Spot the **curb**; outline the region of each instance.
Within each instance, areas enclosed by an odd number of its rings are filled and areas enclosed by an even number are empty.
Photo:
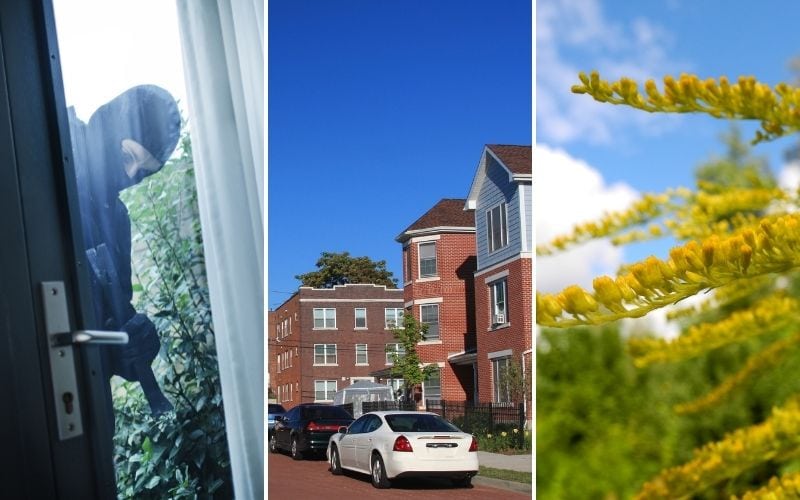
[[[477,475],[472,478],[472,482],[475,484],[509,490],[517,492],[532,494],[532,485],[512,481],[493,478],[484,477]]]

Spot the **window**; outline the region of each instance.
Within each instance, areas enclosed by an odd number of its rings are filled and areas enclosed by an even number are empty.
[[[404,379],[400,378],[392,378],[387,381],[386,385],[391,386],[395,395],[399,394],[399,392],[403,387],[404,383]]]
[[[505,357],[492,360],[493,390],[493,401],[500,403],[510,402],[509,380],[507,375],[510,362],[510,357]]]
[[[403,322],[403,308],[385,308],[385,325],[386,329],[402,328]]]
[[[278,354],[276,354],[277,358],[277,371],[280,372],[282,371],[281,360],[281,356],[278,352]]]
[[[336,329],[336,308],[316,308],[313,310],[314,322],[314,329]]]
[[[431,373],[427,379],[423,381],[423,397],[427,400],[431,399],[434,400],[441,400],[441,392],[440,369],[438,368],[432,373]]]
[[[493,252],[507,245],[508,243],[506,212],[506,204],[502,203],[486,212],[488,252]]]
[[[428,277],[437,276],[436,244],[435,242],[419,243],[419,277]]]
[[[357,365],[368,365],[368,354],[367,356],[368,344],[356,344],[355,347],[356,358],[355,363]]]
[[[337,380],[315,380],[315,402],[319,402],[332,401],[335,393],[337,389]]]
[[[427,330],[424,336],[423,340],[435,340],[439,339],[439,304],[426,304],[420,306],[420,312],[421,322],[428,326]]]
[[[354,312],[355,318],[355,328],[367,328],[366,308],[355,308]]]
[[[314,365],[336,365],[337,361],[336,344],[314,344]]]
[[[390,343],[386,345],[386,364],[390,365],[394,364],[394,356],[402,357],[405,353],[404,348],[398,343]]]
[[[508,323],[507,304],[507,279],[503,279],[498,281],[494,282],[489,285],[490,289],[491,319],[491,323],[493,326]]]

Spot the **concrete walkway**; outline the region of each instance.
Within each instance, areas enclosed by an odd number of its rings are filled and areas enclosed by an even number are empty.
[[[487,452],[478,450],[478,456],[479,464],[486,467],[524,472],[532,472],[532,455],[507,455]]]

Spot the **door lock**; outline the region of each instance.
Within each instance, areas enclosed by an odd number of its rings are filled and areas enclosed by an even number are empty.
[[[79,395],[75,368],[73,346],[78,345],[113,344],[128,344],[128,334],[124,332],[85,330],[72,331],[70,325],[64,284],[60,281],[41,282],[41,291],[45,320],[55,407],[59,436],[62,441],[83,434]]]

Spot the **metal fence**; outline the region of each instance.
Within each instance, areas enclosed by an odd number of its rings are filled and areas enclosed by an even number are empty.
[[[522,439],[526,421],[525,408],[523,403],[478,403],[466,401],[426,400],[426,410],[435,413],[453,423],[463,431],[474,434],[500,433],[504,431],[509,432],[515,429],[519,430],[514,435]]]

